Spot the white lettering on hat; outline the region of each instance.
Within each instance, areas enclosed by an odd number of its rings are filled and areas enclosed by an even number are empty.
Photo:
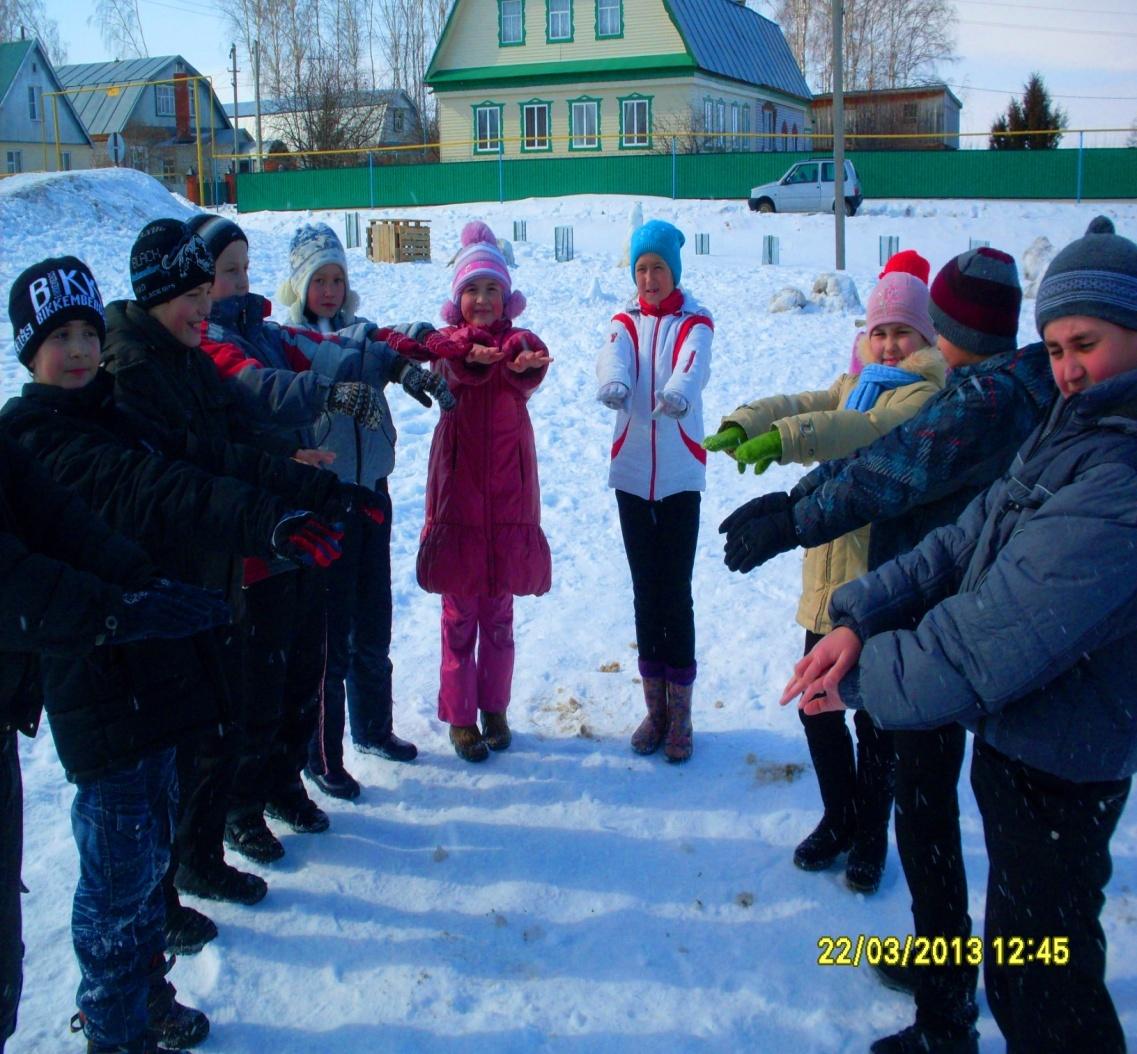
[[[33,307],[37,314],[52,298],[53,292],[49,285],[50,274],[34,279],[29,285],[29,294]]]

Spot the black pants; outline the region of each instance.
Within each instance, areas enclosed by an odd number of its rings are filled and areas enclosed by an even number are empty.
[[[1104,1054],[1122,1054],[1126,1042],[1112,1001],[1105,984],[1106,942],[1099,920],[1112,867],[1109,845],[1129,793],[1131,780],[1078,784],[1047,774],[1010,758],[976,740],[970,777],[983,820],[990,865],[987,891],[984,973],[988,1002],[1007,1043],[1008,1054],[1058,1054],[1078,1050]],[[1069,961],[1064,965],[1039,962],[1010,965],[1008,959],[1023,940],[1034,951],[1046,940],[1052,952],[1056,936],[1068,939]],[[999,965],[995,942],[1001,942],[1003,965]]]
[[[245,661],[242,725],[243,742],[230,793],[229,819],[262,813],[267,800],[287,797],[299,784],[299,774],[307,759],[308,745],[316,724],[317,693],[323,676],[325,660],[325,583],[318,572],[297,571],[274,575],[246,588]]]
[[[20,901],[23,836],[22,821],[22,787],[16,733],[0,733],[0,1053],[16,1027],[18,1006],[22,987],[22,969],[23,951],[21,905]]]
[[[616,496],[624,544],[632,577],[636,633],[640,660],[679,669],[691,668],[695,663],[695,634],[691,581],[699,527],[700,493],[695,491],[683,491],[653,503],[617,489]]]
[[[826,819],[837,828],[862,834],[886,834],[893,798],[895,765],[892,735],[877,728],[866,711],[856,710],[852,718],[858,740],[855,751],[843,711],[831,711],[809,716],[798,709],[818,783]],[[805,637],[805,654],[809,653],[823,637],[807,630]]]
[[[910,891],[915,934],[922,937],[969,938],[973,926],[968,911],[968,890],[962,852],[957,788],[966,744],[966,732],[959,724],[953,724],[930,730],[892,733],[896,757],[895,824],[898,853]],[[978,976],[978,967],[952,965],[941,967],[919,967],[916,999],[918,1022],[949,1031],[972,1025],[977,1015],[974,999]]]
[[[392,664],[389,656],[392,633],[392,606],[390,549],[392,507],[387,490],[387,480],[381,479],[375,488],[383,501],[385,517],[383,525],[354,516],[345,531],[342,555],[325,573],[327,588],[327,663],[317,725],[309,750],[309,764],[315,772],[335,772],[343,768],[343,735],[349,718],[352,741],[359,743],[383,743],[392,732]]]

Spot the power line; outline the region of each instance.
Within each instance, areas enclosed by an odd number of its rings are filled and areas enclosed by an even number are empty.
[[[1137,17],[1137,11],[1127,11],[1079,8],[1075,13],[1068,7],[1046,6],[1027,4],[1000,2],[1002,0],[956,0],[957,3],[973,6],[992,7],[990,6],[1012,8],[1033,11],[1048,11],[1064,13],[1091,14],[1130,17]]]
[[[966,25],[1011,29],[1026,32],[1036,31],[1064,33],[1069,34],[1092,35],[1112,37],[1137,37],[1137,32],[1103,30],[1081,29],[1066,27],[1035,25],[967,20],[960,19],[959,24]]]
[[[183,13],[212,18],[218,21],[224,21],[224,16],[214,8],[210,8],[206,6],[187,6],[166,2],[162,0],[141,0],[141,2],[149,6],[159,7]]]
[[[1080,95],[1060,94],[1047,91],[1053,98],[1107,101],[1137,101],[1137,96],[1120,96]],[[949,87],[965,91],[973,91],[986,92],[1005,95],[1018,95],[1022,89],[1009,90],[1005,89],[992,89],[963,84],[956,84],[948,82],[943,82]]]

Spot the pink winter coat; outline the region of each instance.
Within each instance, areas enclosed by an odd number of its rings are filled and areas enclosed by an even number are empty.
[[[507,358],[486,367],[457,358],[437,361],[433,367],[444,375],[458,403],[453,411],[440,415],[431,444],[426,493],[426,512],[417,561],[417,580],[429,592],[465,595],[544,595],[551,587],[551,553],[540,523],[540,496],[534,435],[525,403],[544,378],[547,366],[517,374],[506,367]],[[528,331],[515,329],[508,320],[500,320],[489,330],[499,348],[514,334],[529,335],[531,348],[544,347]],[[465,326],[441,330],[445,336],[461,340]]]

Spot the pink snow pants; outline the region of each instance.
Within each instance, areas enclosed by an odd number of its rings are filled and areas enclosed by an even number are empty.
[[[515,651],[513,632],[513,598],[511,594],[468,596],[442,594],[440,685],[438,707],[439,718],[450,724],[467,726],[477,724],[477,711],[505,712],[510,700]]]

